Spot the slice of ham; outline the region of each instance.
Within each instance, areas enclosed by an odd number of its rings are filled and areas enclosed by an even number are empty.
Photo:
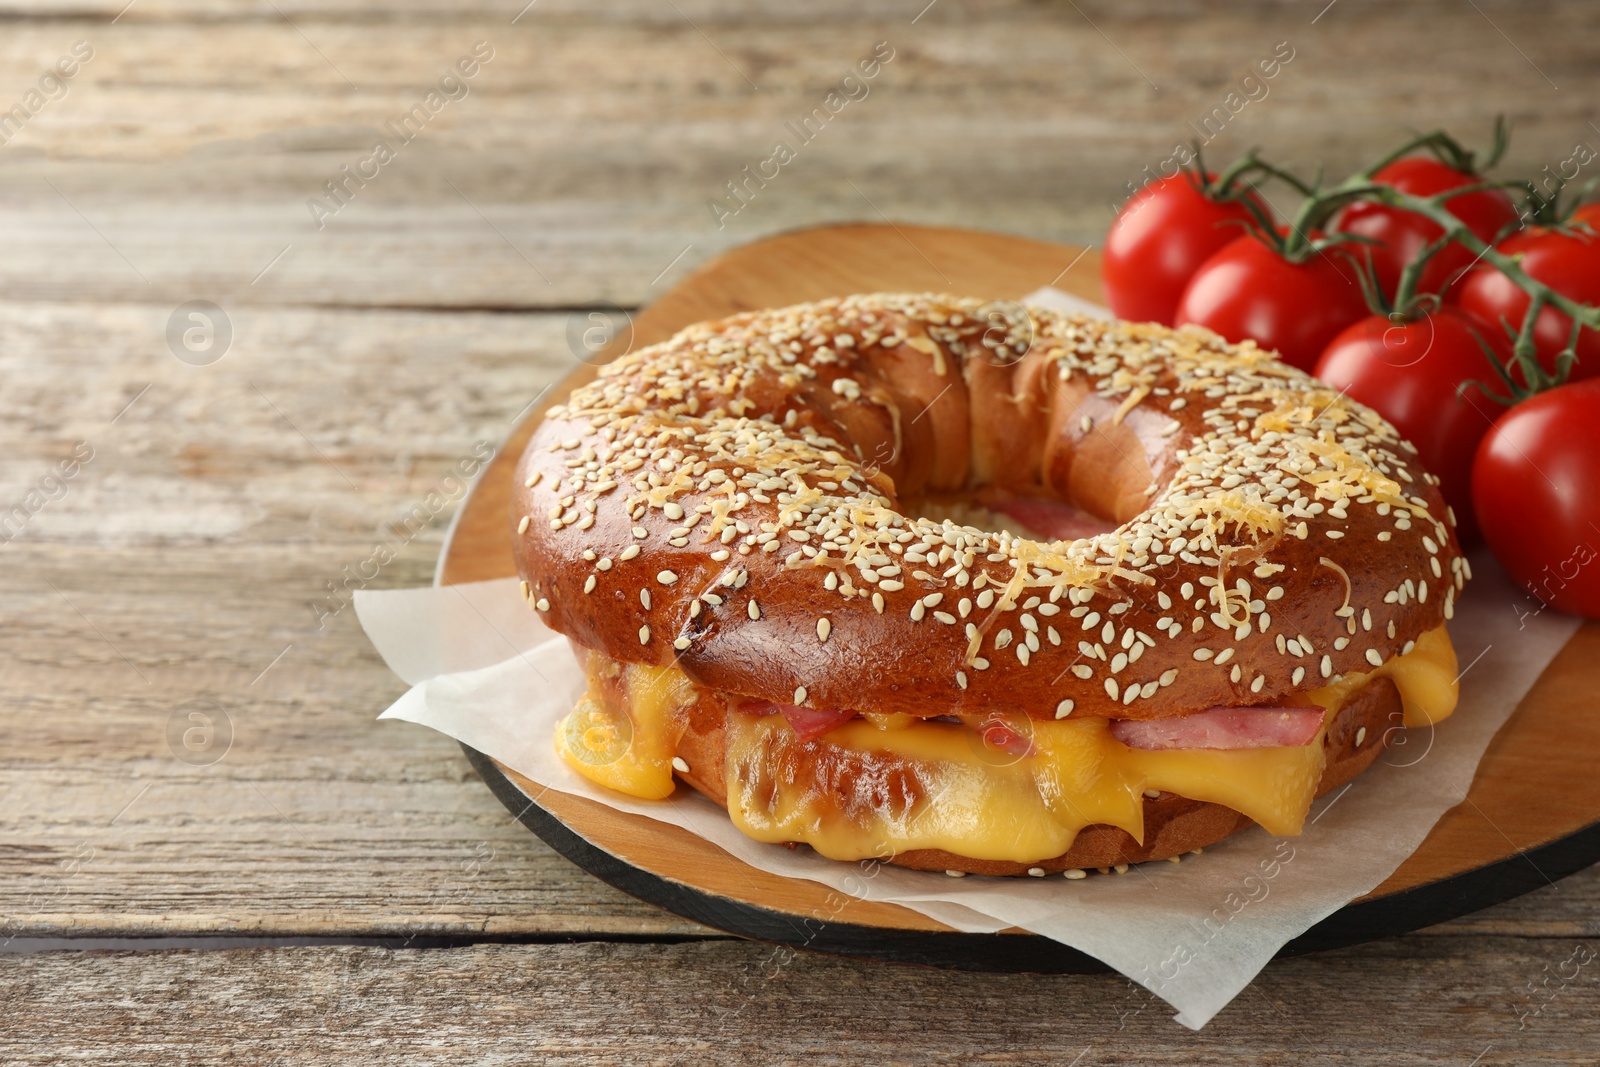
[[[1247,707],[1243,708],[1215,708],[1179,717],[1153,720],[1112,720],[1110,728],[1113,737],[1129,747],[1148,750],[1187,749],[1227,750],[1308,745],[1317,736],[1323,721],[1323,709],[1316,707]]]
[[[828,710],[760,701],[745,703],[740,709],[748,714],[758,715],[781,714],[800,740],[808,741],[821,736],[854,717],[856,713],[852,710]]]
[[[1074,540],[1093,536],[1116,529],[1115,523],[1060,501],[1039,498],[1015,497],[991,506],[991,510],[1004,514],[1037,535],[1052,540]]]

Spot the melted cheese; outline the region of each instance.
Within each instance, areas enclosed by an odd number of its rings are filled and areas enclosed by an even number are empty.
[[[1445,628],[1441,627],[1419,635],[1410,653],[1392,658],[1370,672],[1349,674],[1334,684],[1305,694],[1314,704],[1331,709],[1340,706],[1354,692],[1375,678],[1386,677],[1394,683],[1400,694],[1404,711],[1403,725],[1409,728],[1429,725],[1441,721],[1454,711],[1459,697],[1459,673],[1457,656]]]
[[[1137,750],[1113,739],[1106,719],[1031,721],[1032,752],[1019,758],[988,747],[967,725],[874,715],[849,721],[820,739],[830,750],[878,752],[893,758],[898,769],[840,789],[830,770],[849,761],[818,761],[819,773],[799,783],[782,773],[782,752],[794,739],[781,715],[748,716],[732,711],[727,718],[728,814],[741,831],[760,841],[807,843],[825,856],[845,860],[887,856],[912,849],[937,848],[970,858],[1030,862],[1063,854],[1086,825],[1114,825],[1143,841],[1143,795],[1152,789],[1227,806],[1281,836],[1299,833],[1324,767],[1322,733],[1308,745],[1236,750]],[[636,796],[661,799],[673,791],[673,753],[682,729],[676,710],[693,700],[693,683],[676,670],[629,665],[624,681],[634,709],[631,716],[609,711],[595,684],[557,731],[557,749],[570,765],[596,782]],[[1376,677],[1390,677],[1401,694],[1407,727],[1436,722],[1453,712],[1458,690],[1455,652],[1443,627],[1420,636],[1413,650],[1366,674],[1354,674],[1303,696],[1326,711],[1324,729],[1352,694]]]
[[[556,729],[555,748],[565,762],[590,780],[629,795],[649,799],[665,799],[675,788],[672,763],[683,729],[674,716],[678,709],[693,700],[694,684],[679,670],[631,664],[621,667],[625,674],[622,684],[631,697],[631,712],[622,712],[600,694],[600,679],[591,673],[589,690]]]

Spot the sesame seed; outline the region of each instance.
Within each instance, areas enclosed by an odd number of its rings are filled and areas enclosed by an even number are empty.
[[[630,545],[620,553],[618,559],[621,561],[627,561],[631,560],[639,555],[641,550],[639,545]]]
[[[948,876],[958,878],[966,877],[968,872],[956,870],[946,870],[945,872]]]
[[[639,594],[639,598],[642,606],[647,610],[651,608],[651,597],[648,589],[640,589]]]
[[[656,576],[656,580],[661,584],[670,586],[678,580],[678,575],[674,572],[670,570],[662,570]]]
[[[793,695],[793,704],[800,705],[804,703],[808,692],[804,686],[797,687]]]
[[[832,625],[829,619],[822,617],[817,620],[816,629],[820,641],[826,642],[831,632]]]
[[[747,613],[749,618],[753,621],[761,619],[761,610],[757,601],[752,598],[747,604]]]
[[[1320,671],[1323,678],[1329,678],[1332,674],[1332,662],[1330,656],[1324,655],[1321,660],[1320,665]]]
[[[1075,702],[1069,698],[1058,703],[1055,712],[1055,718],[1059,719],[1067,717],[1074,710]]]
[[[678,756],[674,756],[671,761],[671,765],[676,772],[683,773],[688,773],[690,769],[686,761]]]
[[[1104,680],[1104,688],[1109,697],[1114,700],[1118,699],[1119,695],[1119,688],[1115,679],[1109,677]]]
[[[589,594],[595,589],[597,582],[596,576],[591,574],[586,579],[583,589],[585,594]]]
[[[639,634],[639,639],[642,646],[648,644],[650,637],[650,628],[647,624],[640,627]]]
[[[1306,671],[1303,666],[1297,666],[1294,670],[1292,676],[1292,684],[1298,686],[1302,683],[1305,677]]]
[[[1030,877],[1045,877],[1047,872],[1043,868],[1037,867],[1030,867],[1027,872]]]
[[[517,529],[517,533],[521,535],[525,534],[529,527],[531,520],[531,516],[524,515],[519,522]]]
[[[547,612],[550,607],[550,601],[546,598],[540,598],[535,605],[536,609],[541,612]]]
[[[1379,667],[1383,665],[1383,660],[1379,651],[1374,648],[1368,648],[1365,653],[1365,659],[1375,667]]]
[[[1084,869],[1070,869],[1064,872],[1064,876],[1070,880],[1080,880],[1087,877],[1087,873]]]
[[[966,690],[968,687],[968,678],[964,671],[957,671],[955,676],[958,685],[962,690]]]
[[[689,648],[692,642],[690,638],[686,636],[678,636],[673,643],[675,648],[681,651]]]
[[[1203,647],[1195,649],[1192,654],[1194,659],[1201,661],[1211,660],[1214,654],[1213,650]]]
[[[1363,726],[1358,729],[1355,739],[1355,747],[1360,747],[1364,742],[1367,731],[1367,727]]]
[[[635,526],[632,530],[633,536],[638,539],[644,539],[648,537],[648,532],[643,526]]]
[[[1073,674],[1080,679],[1087,680],[1093,676],[1093,669],[1087,665],[1081,664],[1077,664],[1070,668]]]

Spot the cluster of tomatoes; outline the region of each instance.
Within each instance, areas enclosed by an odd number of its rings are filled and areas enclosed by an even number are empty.
[[[1120,210],[1106,241],[1102,266],[1109,304],[1121,319],[1206,326],[1232,342],[1250,339],[1384,415],[1416,449],[1424,466],[1438,476],[1464,542],[1485,539],[1505,568],[1545,605],[1600,618],[1600,331],[1583,326],[1574,336],[1572,318],[1546,302],[1535,321],[1522,328],[1532,303],[1528,279],[1581,305],[1600,306],[1600,202],[1557,222],[1531,185],[1521,209],[1507,190],[1517,183],[1488,183],[1459,159],[1410,154],[1386,163],[1362,179],[1440,204],[1450,219],[1520,268],[1521,280],[1492,264],[1429,216],[1357,193],[1294,220],[1315,220],[1319,228],[1307,233],[1280,222],[1254,188],[1198,170],[1155,181]]]

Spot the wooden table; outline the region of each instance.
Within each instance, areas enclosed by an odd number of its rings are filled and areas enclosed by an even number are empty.
[[[624,897],[567,864],[512,821],[445,738],[373,717],[402,690],[362,636],[342,589],[426,584],[469,464],[546,384],[570,370],[591,313],[639,306],[717,251],[800,224],[889,218],[1097,241],[1125,182],[1158,165],[1281,40],[1295,56],[1210,146],[1219,160],[1259,142],[1287,163],[1342,173],[1415,127],[1442,123],[1480,141],[1495,111],[1518,120],[1509,169],[1535,174],[1600,136],[1589,120],[1600,77],[1592,15],[1584,5],[1310,3],[1147,7],[857,0],[756,10],[684,0],[577,3],[223,3],[9,3],[1,80],[0,136],[0,413],[0,685],[0,914],[9,954],[0,965],[0,1062],[172,1062],[226,1057],[288,1062],[765,1062],[1446,1063],[1600,1063],[1595,929],[1600,872],[1591,871],[1503,906],[1404,937],[1274,965],[1204,1032],[1182,1031],[1162,1004],[1116,977],[992,977],[858,964],[731,940]],[[765,186],[727,192],[881,40],[894,56]],[[400,121],[479,40],[494,50],[410,139],[373,170],[375,131]],[[177,307],[210,300],[212,333]],[[27,95],[62,56],[74,74]]]

